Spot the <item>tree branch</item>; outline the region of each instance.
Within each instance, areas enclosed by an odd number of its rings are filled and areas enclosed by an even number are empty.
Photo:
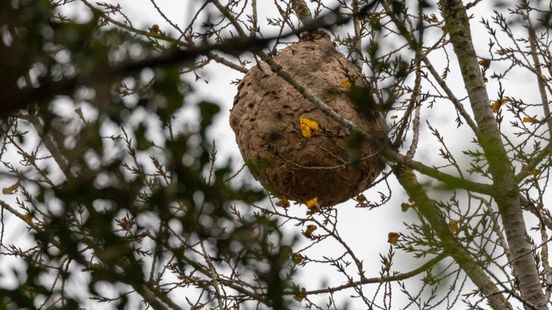
[[[407,272],[398,274],[391,276],[376,277],[372,278],[367,278],[338,286],[322,289],[306,291],[305,295],[312,295],[326,293],[332,293],[357,286],[368,284],[391,282],[405,280],[409,278],[413,277],[421,273],[430,269],[435,265],[448,256],[444,254],[440,254],[417,268]],[[289,295],[294,294],[294,292],[285,292]]]
[[[463,246],[451,232],[447,222],[439,209],[431,199],[427,195],[424,189],[418,182],[412,170],[403,167],[399,165],[394,165],[393,171],[399,182],[422,215],[431,225],[436,234],[439,238],[445,254],[450,255],[466,273],[486,298],[493,309],[497,310],[512,309],[506,298],[501,294],[499,290],[491,280],[485,273],[481,266]]]
[[[527,28],[530,46],[530,50],[532,59],[534,64],[534,70],[536,73],[539,92],[541,99],[541,103],[544,113],[544,118],[546,121],[548,127],[548,131],[552,134],[552,121],[551,114],[547,92],[545,87],[546,83],[541,69],[541,65],[537,51],[537,46],[538,40],[532,23],[530,17],[530,12],[529,8],[525,7],[526,14]],[[527,6],[528,6],[528,3],[523,2]]]
[[[304,0],[292,0],[292,5],[295,12],[299,19],[304,25],[309,24],[312,20],[312,16],[311,12],[306,3]]]
[[[461,188],[470,191],[492,196],[495,190],[492,185],[485,184],[467,180],[462,178],[456,177],[440,171],[438,169],[427,166],[420,162],[411,159],[389,148],[383,152],[385,158],[392,163],[399,163],[403,165],[442,182],[451,188]]]
[[[161,55],[148,58],[138,61],[126,63],[110,67],[100,64],[90,72],[84,72],[70,79],[59,81],[44,79],[40,81],[40,86],[33,88],[17,89],[11,85],[12,81],[5,82],[7,89],[2,93],[2,97],[11,98],[6,103],[0,107],[0,118],[8,117],[16,111],[25,108],[32,102],[43,104],[48,103],[54,96],[63,94],[70,95],[76,87],[84,82],[95,83],[102,81],[110,81],[126,73],[138,71],[146,67],[158,67],[179,64],[195,60],[198,56],[207,56],[212,58],[216,61],[222,60],[222,57],[213,53],[217,51],[234,55],[239,55],[246,51],[259,51],[266,47],[271,41],[319,29],[331,29],[349,22],[353,16],[340,13],[339,9],[334,9],[297,29],[281,34],[264,38],[248,36],[244,34],[237,38],[227,39],[220,43],[216,44],[207,43],[200,45],[169,50]],[[132,28],[122,23],[112,19],[107,19],[112,23],[129,31],[146,36],[153,37],[148,32]],[[375,0],[360,9],[358,14],[364,14],[374,6]],[[80,0],[97,14],[104,13],[85,0]],[[156,35],[157,38],[171,41],[176,44],[184,44],[166,36]],[[237,71],[246,72],[243,68],[232,66]]]
[[[504,147],[494,114],[489,106],[488,96],[481,73],[471,37],[470,23],[464,6],[460,0],[440,0],[440,4],[444,15],[446,28],[449,34],[458,62],[478,128],[480,145],[483,149],[489,165],[489,170],[493,178],[495,189],[494,194],[504,226],[512,257],[516,257],[512,262],[515,273],[518,278],[522,297],[530,303],[536,305],[542,309],[546,309],[547,302],[543,293],[535,261],[531,252],[532,248],[526,237],[526,227],[521,208],[519,188],[511,164]]]
[[[416,39],[412,34],[412,30],[406,28],[406,27],[396,16],[389,6],[388,0],[382,0],[381,2],[387,14],[392,20],[397,28],[399,28],[401,34],[408,43],[410,47],[420,54],[422,60],[435,80],[443,90],[458,112],[463,118],[477,137],[478,135],[478,129],[474,121],[464,108],[461,102],[456,97],[452,91],[441,77],[427,57],[425,52],[421,50],[422,45]]]
[[[523,167],[519,173],[515,175],[516,180],[519,182],[526,178],[527,176],[531,175],[531,171],[535,171],[534,170],[544,159],[552,154],[552,143],[548,143],[545,147],[532,158],[527,162],[526,166]]]

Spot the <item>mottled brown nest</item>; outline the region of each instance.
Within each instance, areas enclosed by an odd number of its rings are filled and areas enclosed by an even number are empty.
[[[261,63],[249,71],[240,82],[230,118],[230,124],[236,135],[236,139],[242,155],[251,172],[269,192],[276,196],[302,202],[317,197],[321,206],[329,206],[345,201],[368,188],[380,173],[383,165],[376,151],[378,141],[360,141],[351,132],[326,115],[284,80],[272,71],[266,63]],[[351,99],[349,85],[361,88],[366,85],[361,71],[335,49],[327,35],[318,34],[290,45],[272,58],[297,81],[322,100],[331,108],[369,133],[379,136],[383,134],[385,126],[381,115],[376,111],[367,111],[366,106],[361,108],[365,113],[361,114]],[[317,122],[321,128],[308,137],[303,136],[300,126],[300,116]]]

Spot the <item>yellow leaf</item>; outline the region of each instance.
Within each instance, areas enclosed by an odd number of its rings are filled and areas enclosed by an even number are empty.
[[[491,102],[491,108],[494,113],[496,113],[501,109],[499,108],[507,103],[507,99],[505,98],[501,98],[503,99],[498,99]]]
[[[395,232],[392,232],[388,233],[388,240],[387,242],[393,245],[396,245],[399,239],[400,235],[399,233]]]
[[[342,88],[347,89],[345,90],[350,90],[352,86],[352,83],[348,80],[343,80],[341,83]]]
[[[306,289],[304,288],[302,288],[301,291],[298,292],[294,294],[294,299],[299,302],[301,302],[306,296]]]
[[[2,189],[2,193],[5,195],[10,195],[15,193],[17,189],[20,185],[20,182],[18,181],[12,185],[8,187],[6,187]]]
[[[310,224],[308,225],[307,225],[306,229],[303,233],[307,238],[312,239],[313,237],[313,233],[317,228],[317,226],[315,225]]]
[[[32,222],[32,218],[33,218],[31,214],[25,214],[24,216],[23,214],[23,219],[26,223],[30,224]]]
[[[449,226],[449,230],[454,234],[456,234],[459,230],[459,226],[458,221],[454,220],[451,220],[448,225]]]
[[[487,69],[488,69],[491,63],[491,60],[489,59],[483,58],[479,60],[479,64],[482,68],[486,70]]]
[[[402,203],[401,206],[401,210],[402,212],[406,212],[408,209],[412,207],[413,206],[407,203]]]
[[[311,137],[313,133],[319,130],[319,126],[317,122],[302,116],[299,119],[300,126],[301,132],[304,137],[309,138]]]
[[[306,205],[309,210],[314,211],[318,209],[319,209],[318,199],[319,198],[315,197],[306,202]]]
[[[281,199],[275,203],[277,207],[278,206],[284,208],[288,208],[290,205],[290,203],[288,199],[284,198]]]
[[[297,253],[293,253],[291,258],[292,258],[293,263],[298,264],[299,264],[303,261],[304,257],[301,254]]]
[[[540,171],[538,169],[534,168],[527,171],[533,176],[536,177],[539,175]]]
[[[536,118],[532,117],[525,117],[521,120],[525,123],[535,123],[539,121]]]

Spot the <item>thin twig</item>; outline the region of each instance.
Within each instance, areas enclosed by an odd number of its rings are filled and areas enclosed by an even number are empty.
[[[400,273],[392,276],[377,277],[371,278],[365,278],[361,280],[329,288],[323,289],[314,290],[306,291],[306,295],[310,295],[326,293],[333,293],[342,290],[361,285],[379,283],[399,281],[407,279],[415,276],[423,272],[428,270],[448,256],[444,254],[440,254],[429,261],[418,267],[410,271],[404,273]]]

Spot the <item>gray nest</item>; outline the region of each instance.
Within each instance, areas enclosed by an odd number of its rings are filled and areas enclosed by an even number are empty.
[[[381,172],[383,164],[376,151],[382,141],[366,141],[327,116],[295,89],[275,73],[263,62],[249,70],[239,84],[230,118],[230,124],[236,135],[236,139],[242,155],[252,174],[272,195],[304,203],[316,196],[321,206],[330,206],[344,201],[367,189]],[[298,82],[323,101],[332,109],[370,134],[381,137],[385,131],[385,123],[379,112],[358,99],[353,103],[352,90],[366,90],[366,82],[360,70],[335,49],[329,37],[323,34],[317,34],[290,45],[272,59]],[[304,126],[311,125],[310,136],[301,131],[301,118]],[[316,122],[318,129],[311,121]]]

